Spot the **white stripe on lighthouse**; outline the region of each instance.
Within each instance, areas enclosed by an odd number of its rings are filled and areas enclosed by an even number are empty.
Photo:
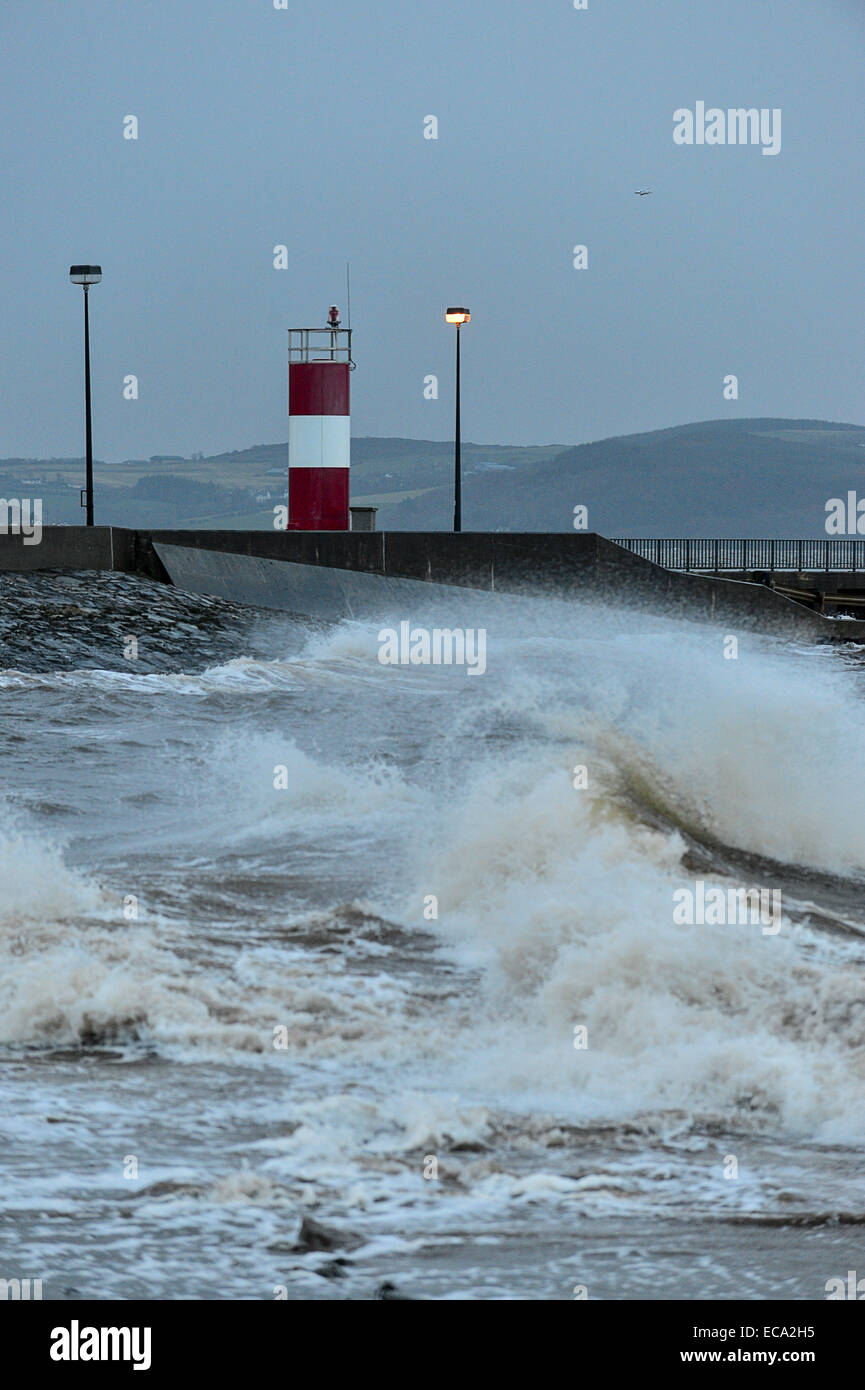
[[[289,415],[289,465],[307,468],[348,468],[350,463],[350,417],[346,415]]]

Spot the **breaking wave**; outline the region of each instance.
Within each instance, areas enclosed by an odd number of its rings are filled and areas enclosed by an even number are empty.
[[[397,1067],[412,1093],[434,1076],[436,1090],[523,1113],[540,1106],[577,1124],[671,1115],[847,1141],[862,1135],[865,1110],[865,979],[860,938],[826,931],[826,922],[863,924],[860,897],[865,851],[865,738],[858,667],[743,636],[735,660],[724,657],[723,633],[680,622],[606,626],[605,614],[551,603],[487,618],[489,671],[482,681],[452,671],[383,668],[377,661],[377,627],[357,623],[303,638],[270,627],[265,650],[196,673],[73,672],[63,678],[176,697],[187,743],[187,763],[155,781],[138,855],[90,853],[80,870],[47,828],[0,806],[0,1041],[23,1046],[145,1046],[180,1057],[208,1054],[273,1060],[274,1027],[291,1056]],[[672,893],[696,880],[749,885],[756,874],[791,905],[811,891],[821,919],[789,906],[777,936],[750,925],[676,925]],[[195,713],[217,694],[231,714],[220,729]],[[129,719],[122,702],[99,718]],[[140,899],[138,916],[126,913],[130,894]]]

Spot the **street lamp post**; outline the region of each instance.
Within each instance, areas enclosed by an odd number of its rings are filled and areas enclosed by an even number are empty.
[[[100,266],[82,265],[72,265],[69,272],[71,282],[82,285],[84,289],[84,341],[85,365],[86,461],[85,489],[86,497],[86,526],[94,526],[93,470],[92,441],[89,329],[89,306],[88,293],[90,285],[99,283],[102,277]]]
[[[447,309],[445,317],[447,322],[456,324],[456,371],[455,394],[455,464],[454,491],[454,532],[461,532],[461,479],[460,442],[460,330],[462,325],[470,321],[470,312],[463,307],[451,307]]]

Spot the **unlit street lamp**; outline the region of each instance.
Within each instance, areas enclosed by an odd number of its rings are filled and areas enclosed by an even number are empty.
[[[69,271],[71,283],[83,285],[84,291],[84,341],[85,365],[86,460],[85,490],[86,496],[86,526],[94,526],[93,471],[91,413],[91,404],[88,294],[90,286],[101,281],[102,275],[100,266],[84,265],[72,265]]]

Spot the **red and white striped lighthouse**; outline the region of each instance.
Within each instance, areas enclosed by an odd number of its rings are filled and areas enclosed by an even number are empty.
[[[351,329],[340,329],[338,307],[331,306],[326,329],[289,329],[289,511],[288,528],[296,530],[349,530],[350,412]]]

